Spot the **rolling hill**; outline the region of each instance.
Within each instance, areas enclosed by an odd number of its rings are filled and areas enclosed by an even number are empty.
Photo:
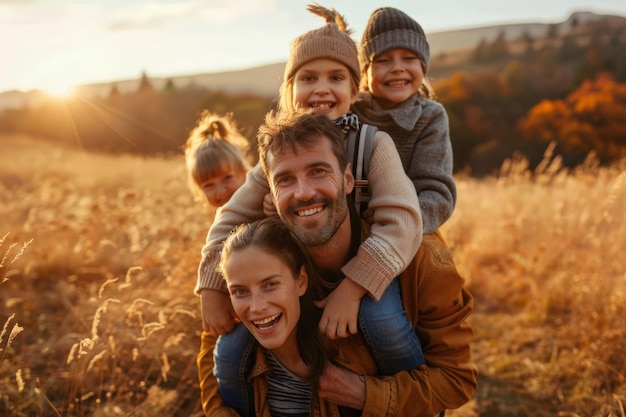
[[[445,54],[448,58],[456,53],[465,53],[476,46],[482,41],[491,41],[503,32],[507,40],[517,39],[526,34],[535,37],[544,37],[553,26],[559,32],[575,23],[581,23],[611,17],[588,12],[575,12],[564,22],[546,23],[524,23],[471,28],[427,34],[433,52],[432,63],[436,64],[437,59]],[[264,95],[276,96],[282,79],[284,61],[256,67],[222,72],[204,73],[184,75],[173,75],[169,77],[152,77],[147,74],[153,86],[157,89],[163,89],[168,81],[173,82],[176,87],[181,88],[191,85],[205,86],[211,89],[233,92],[253,92]],[[76,94],[87,96],[107,96],[114,84],[120,93],[133,91],[137,89],[140,81],[139,77],[135,79],[119,80],[112,80],[108,82],[81,85],[76,88]],[[40,90],[27,91],[8,91],[0,93],[0,111],[9,108],[18,108],[28,105],[35,105],[46,97]],[[439,78],[435,70],[428,75]],[[626,17],[614,16],[623,21]],[[440,77],[447,75],[442,73]]]

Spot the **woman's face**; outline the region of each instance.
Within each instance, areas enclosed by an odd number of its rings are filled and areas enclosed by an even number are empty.
[[[243,324],[247,327],[258,342],[267,349],[283,351],[297,349],[295,331],[301,314],[299,299],[307,291],[308,277],[303,267],[295,277],[291,270],[279,256],[263,250],[257,246],[249,246],[244,248],[235,250],[230,253],[225,265],[225,274],[232,304],[237,315]]]

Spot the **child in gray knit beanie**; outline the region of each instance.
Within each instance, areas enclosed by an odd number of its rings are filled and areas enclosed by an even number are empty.
[[[405,171],[414,184],[420,203],[424,233],[434,233],[452,214],[456,201],[456,187],[453,175],[453,158],[447,113],[441,104],[433,100],[434,94],[425,79],[430,57],[430,49],[424,30],[414,19],[400,10],[390,7],[377,8],[371,15],[361,38],[359,58],[362,76],[360,94],[352,108],[362,122],[374,125],[390,134],[398,150]]]

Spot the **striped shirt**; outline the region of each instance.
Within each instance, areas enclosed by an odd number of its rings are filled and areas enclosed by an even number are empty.
[[[308,417],[310,412],[310,404],[312,389],[311,385],[303,383],[301,379],[284,367],[276,358],[271,351],[265,350],[269,366],[272,370],[269,375],[267,381],[268,385],[267,400],[271,413],[272,417]]]

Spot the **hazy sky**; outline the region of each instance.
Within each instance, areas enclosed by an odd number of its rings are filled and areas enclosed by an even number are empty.
[[[322,19],[306,11],[307,0],[0,0],[0,91],[40,88],[53,92],[63,92],[78,84],[138,78],[144,70],[150,76],[161,77],[246,68],[286,60],[289,42],[303,32],[320,27],[323,23]],[[318,0],[321,5],[335,8],[344,15],[358,40],[370,13],[379,6],[393,6],[401,9],[416,19],[428,33],[504,23],[547,23],[564,21],[573,11],[589,11],[626,16],[626,0],[528,0],[524,1],[498,0],[440,0],[436,1],[396,0],[381,1],[365,0]]]

